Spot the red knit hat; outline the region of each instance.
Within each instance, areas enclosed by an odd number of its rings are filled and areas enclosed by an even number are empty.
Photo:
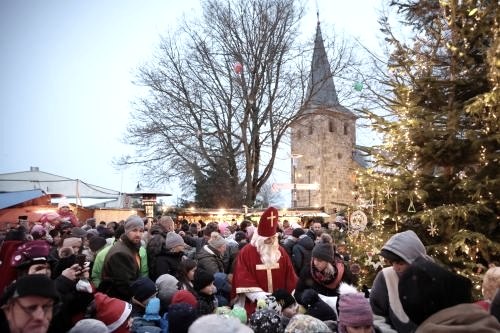
[[[178,290],[173,296],[170,304],[186,303],[190,305],[194,308],[197,308],[198,304],[196,297],[189,291],[187,290]]]
[[[258,225],[257,234],[264,237],[271,237],[276,234],[279,220],[278,219],[278,211],[275,207],[270,207],[265,210],[261,217]]]
[[[106,325],[110,333],[118,329],[127,320],[130,315],[132,308],[131,304],[119,299],[110,297],[105,294],[99,292],[94,295],[96,310],[96,318],[106,324]]]

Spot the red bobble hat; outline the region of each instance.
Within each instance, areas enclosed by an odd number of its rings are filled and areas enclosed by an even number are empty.
[[[278,217],[278,210],[273,207],[268,207],[264,212],[261,217],[258,225],[257,234],[264,237],[271,237],[276,234],[279,220]]]
[[[196,298],[190,291],[186,290],[178,290],[173,296],[170,304],[186,303],[190,305],[194,308],[198,307],[198,302]]]
[[[105,294],[99,292],[95,294],[96,315],[97,319],[105,323],[109,331],[109,332],[113,332],[119,328],[127,320],[130,315],[132,308],[131,304],[119,299],[110,297]]]

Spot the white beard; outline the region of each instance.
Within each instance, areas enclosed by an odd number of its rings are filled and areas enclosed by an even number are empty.
[[[257,236],[252,238],[252,243],[256,248],[260,256],[262,263],[266,265],[273,265],[277,263],[281,257],[281,253],[279,250],[279,245],[277,239],[271,244],[265,244],[264,242],[268,237]]]

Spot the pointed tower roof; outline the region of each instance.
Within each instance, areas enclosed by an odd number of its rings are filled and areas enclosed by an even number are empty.
[[[311,68],[311,75],[309,80],[307,98],[307,103],[323,106],[338,106],[339,102],[330,67],[321,33],[320,22],[318,20]]]

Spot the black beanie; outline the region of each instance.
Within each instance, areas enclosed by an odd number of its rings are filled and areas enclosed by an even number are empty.
[[[296,301],[295,299],[287,290],[283,289],[276,289],[272,294],[275,298],[278,303],[282,306],[282,310],[292,305],[297,302]]]
[[[195,308],[190,305],[186,303],[179,303],[175,304],[171,304],[168,308],[167,314],[169,323],[168,332],[173,333],[188,332],[189,327],[198,317],[198,313]]]
[[[234,238],[236,242],[240,242],[245,239],[247,238],[247,236],[245,232],[241,231],[237,231],[235,234]]]
[[[302,294],[302,302],[306,309],[306,314],[316,318],[322,321],[331,320],[338,320],[335,312],[325,301],[321,300],[317,292],[313,289],[306,289]]]
[[[158,291],[157,287],[153,281],[147,277],[141,277],[133,282],[130,288],[132,290],[134,298],[139,302],[143,302],[149,298],[154,296]]]
[[[44,274],[32,274],[19,278],[13,285],[11,291],[10,298],[15,298],[29,296],[38,296],[52,299],[57,302],[59,299],[59,295],[56,289],[55,282]]]
[[[298,227],[298,228],[293,229],[292,234],[293,237],[298,238],[302,235],[306,233],[305,232],[303,228]]]
[[[98,236],[93,236],[89,241],[89,247],[91,251],[95,253],[102,248],[106,246],[107,243],[105,238]]]
[[[193,286],[196,291],[198,291],[204,288],[210,284],[215,280],[213,275],[201,269],[197,269],[194,275]]]
[[[312,257],[315,258],[319,259],[332,263],[334,262],[334,252],[332,244],[328,243],[319,243],[314,246],[314,247],[312,251]]]

